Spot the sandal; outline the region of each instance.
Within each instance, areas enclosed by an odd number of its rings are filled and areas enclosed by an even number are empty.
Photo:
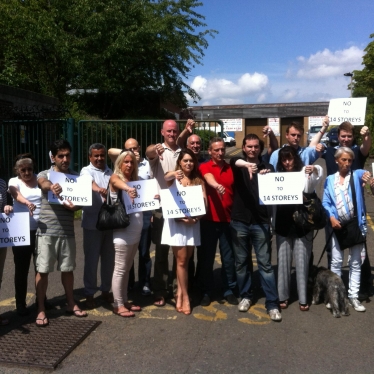
[[[156,307],[161,307],[165,306],[166,303],[164,297],[160,296],[162,297],[156,297],[153,305],[158,306]]]
[[[285,301],[281,301],[279,305],[281,309],[287,309],[288,307],[288,300],[283,300]]]
[[[300,311],[309,311],[309,305],[307,304],[299,304],[299,307]]]
[[[37,327],[45,327],[49,325],[49,321],[47,317],[42,317],[44,318],[36,318],[35,325],[36,323]],[[42,323],[37,323],[37,321],[42,321]]]
[[[78,318],[83,318],[88,316],[88,314],[84,311],[78,308],[79,309],[74,309],[70,311],[71,310],[66,310],[66,314],[71,315],[73,315]]]
[[[131,311],[134,312],[139,312],[143,309],[139,306],[137,306],[130,303],[126,304],[125,303],[125,307]]]
[[[117,315],[121,317],[126,318],[135,317],[135,315],[132,311],[128,310],[124,310],[120,312],[119,312],[117,308],[113,309],[113,314]]]

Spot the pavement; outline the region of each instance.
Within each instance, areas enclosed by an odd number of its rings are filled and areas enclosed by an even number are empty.
[[[367,309],[365,313],[359,313],[350,308],[351,316],[335,319],[324,305],[312,305],[309,312],[299,312],[294,274],[292,280],[292,297],[288,309],[282,311],[283,322],[276,323],[270,320],[264,307],[264,296],[259,286],[258,271],[254,270],[255,304],[245,313],[239,312],[236,306],[229,305],[217,295],[217,299],[208,307],[197,306],[198,294],[192,293],[194,307],[191,316],[183,315],[175,311],[173,300],[169,300],[164,308],[153,307],[153,297],[142,297],[138,291],[129,295],[144,308],[135,318],[125,319],[112,314],[111,306],[103,303],[89,313],[88,319],[103,321],[101,325],[82,342],[55,370],[60,373],[115,373],[119,372],[134,373],[299,373],[373,373],[374,359],[371,349],[374,330],[374,304],[369,300],[363,304]],[[0,336],[28,320],[17,316],[14,310],[14,288],[13,283],[14,269],[12,251],[8,250],[1,292],[0,313],[12,319],[9,327],[0,327]],[[48,292],[49,301],[56,307],[47,313],[50,318],[76,318],[65,316],[64,294],[58,272],[50,273]],[[82,231],[78,219],[75,223],[77,247],[77,267],[75,273],[75,296],[84,308],[83,283],[83,266]],[[374,233],[374,198],[367,191],[366,198],[369,225],[368,240],[369,256],[374,263],[373,243]],[[43,373],[43,370],[0,365],[0,373]],[[325,243],[324,231],[320,230],[314,241],[314,255],[317,262]],[[33,279],[33,270],[31,266],[29,276],[28,303],[35,319]],[[220,289],[220,258],[217,250],[215,269],[215,278]],[[273,263],[276,271],[276,250],[274,237],[272,251]],[[343,280],[347,282],[348,269],[346,265],[343,270]],[[323,266],[327,264],[326,255],[322,261]],[[318,189],[320,194],[323,189],[321,184]],[[154,245],[151,250],[154,257]],[[170,252],[170,264],[173,257]]]

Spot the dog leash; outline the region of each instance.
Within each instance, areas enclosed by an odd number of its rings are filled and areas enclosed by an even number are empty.
[[[321,255],[317,264],[317,268],[318,267],[326,250],[329,243],[332,237],[333,231],[334,230],[332,230],[328,239],[329,240],[327,240]]]

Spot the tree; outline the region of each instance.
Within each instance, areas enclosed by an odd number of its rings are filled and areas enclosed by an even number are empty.
[[[182,106],[186,105],[186,91],[194,98],[198,96],[184,81],[195,64],[201,64],[205,49],[208,47],[207,36],[214,36],[215,31],[206,29],[205,18],[194,10],[202,4],[196,0],[7,0],[0,3],[0,27],[1,31],[0,40],[2,47],[0,51],[0,83],[31,90],[56,97],[63,103],[69,102],[68,90],[81,90],[94,96],[100,92],[104,116],[110,114],[113,98],[122,101],[121,97],[139,97],[143,92],[156,91],[162,100],[172,100]]]

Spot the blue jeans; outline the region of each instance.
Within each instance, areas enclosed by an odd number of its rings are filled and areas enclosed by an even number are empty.
[[[230,229],[230,224],[227,222],[217,222],[205,220],[201,220],[201,246],[197,247],[198,253],[200,285],[202,286],[203,292],[211,297],[214,289],[214,280],[213,269],[215,258],[217,243],[219,240],[219,246],[222,264],[221,273],[223,287],[224,297],[234,293],[236,286],[235,262],[232,245]]]
[[[252,299],[251,282],[251,272],[248,265],[251,260],[251,250],[253,245],[255,251],[262,287],[266,297],[265,305],[267,310],[277,309],[279,304],[278,295],[274,273],[271,263],[271,256],[270,233],[268,224],[254,225],[249,225],[239,221],[232,220],[230,225],[236,264],[236,275],[240,296],[243,298]]]

